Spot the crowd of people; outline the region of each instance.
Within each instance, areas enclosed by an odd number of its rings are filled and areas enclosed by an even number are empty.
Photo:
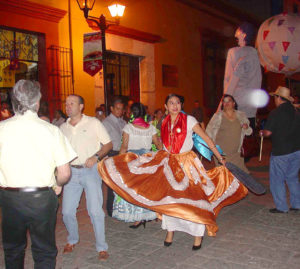
[[[107,260],[109,256],[105,233],[105,214],[131,224],[130,228],[146,227],[146,222],[160,218],[162,229],[166,230],[166,236],[163,243],[166,248],[172,246],[175,231],[185,232],[193,237],[192,251],[200,250],[205,232],[210,236],[215,236],[218,229],[216,219],[221,209],[238,201],[247,195],[248,189],[226,167],[226,162],[231,162],[245,172],[249,173],[240,154],[243,138],[253,132],[253,115],[243,98],[239,107],[240,96],[245,79],[246,65],[257,69],[255,52],[251,48],[232,50],[226,67],[225,92],[220,102],[220,107],[210,120],[205,131],[204,116],[199,101],[195,101],[191,116],[183,111],[184,97],[173,93],[165,97],[164,109],[158,107],[152,116],[144,104],[130,100],[126,104],[118,97],[110,103],[108,116],[105,106],[98,107],[94,118],[83,113],[85,102],[81,95],[71,94],[66,99],[66,117],[61,110],[57,110],[51,125],[47,105],[41,101],[40,84],[26,80],[19,80],[13,88],[11,98],[13,110],[0,125],[0,202],[2,209],[3,246],[6,268],[23,268],[27,230],[31,236],[33,257],[36,268],[54,268],[57,251],[55,240],[55,228],[58,196],[63,190],[62,201],[63,221],[68,233],[67,241],[62,253],[71,253],[80,241],[76,214],[83,192],[85,193],[87,209],[95,235],[95,247],[100,260]],[[288,88],[280,87],[269,95],[274,96],[276,109],[270,114],[264,129],[258,133],[262,136],[271,136],[273,145],[270,167],[270,186],[276,208],[270,209],[270,213],[283,213],[300,210],[300,186],[298,175],[300,164],[300,122],[299,109],[292,105],[293,99]],[[193,150],[193,133],[201,137],[214,156],[216,167],[206,170],[197,154]],[[236,34],[241,48],[247,47],[245,28],[241,27]],[[287,203],[285,182],[290,192],[290,209]],[[237,61],[241,66],[233,67],[237,55],[242,55],[243,61]],[[249,62],[243,63],[248,52],[251,56]],[[223,155],[218,151],[217,144],[223,149]]]
[[[40,101],[40,90],[38,84],[21,79],[15,86],[12,93],[12,103],[15,116],[0,123],[1,198],[3,230],[3,244],[7,268],[24,262],[24,252],[27,228],[32,238],[32,250],[35,263],[45,268],[53,268],[57,251],[54,234],[57,204],[57,195],[63,190],[62,209],[63,221],[68,232],[67,242],[62,253],[71,253],[79,242],[79,233],[76,212],[84,190],[86,198],[87,208],[93,226],[96,240],[95,245],[100,260],[105,260],[109,257],[107,244],[105,238],[105,215],[130,223],[130,228],[146,227],[146,222],[159,218],[163,229],[167,231],[163,246],[172,246],[175,231],[186,232],[194,237],[193,250],[200,250],[205,230],[209,236],[215,236],[218,229],[216,222],[216,218],[222,207],[235,203],[245,196],[249,190],[225,167],[226,162],[231,162],[249,174],[240,153],[241,144],[245,135],[251,135],[252,129],[246,114],[238,109],[238,104],[233,96],[225,94],[221,102],[221,110],[216,112],[208,123],[206,131],[195,117],[187,114],[183,110],[184,97],[176,94],[170,94],[166,97],[164,110],[157,108],[152,118],[142,103],[133,103],[130,107],[130,114],[126,116],[122,99],[116,98],[110,106],[110,114],[102,120],[83,114],[84,100],[80,95],[72,94],[66,98],[66,120],[62,111],[57,111],[51,125],[43,116],[38,116]],[[259,135],[272,137],[273,146],[270,170],[270,186],[276,208],[270,209],[270,213],[284,213],[289,211],[284,185],[286,181],[290,191],[290,210],[300,211],[300,189],[297,172],[299,168],[300,153],[299,138],[299,111],[292,103],[293,99],[290,95],[290,90],[280,86],[272,95],[278,108],[271,113],[264,130]],[[193,133],[199,135],[206,143],[215,156],[216,167],[207,171],[193,150]],[[17,164],[18,170],[14,166],[16,160],[12,153],[18,150]],[[216,144],[220,145],[224,152],[222,156],[216,148]],[[40,225],[40,220],[47,224]],[[28,210],[33,207],[35,212]]]

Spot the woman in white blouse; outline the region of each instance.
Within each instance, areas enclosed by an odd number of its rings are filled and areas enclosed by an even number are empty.
[[[128,151],[132,152],[136,154],[141,155],[150,151],[153,142],[159,150],[162,149],[162,145],[157,135],[157,131],[155,127],[144,121],[144,119],[146,112],[144,105],[140,103],[134,103],[131,107],[131,113],[132,117],[129,123],[123,128],[122,143],[120,150],[120,154],[125,153]],[[140,207],[134,205],[126,201],[119,196],[116,195],[114,202],[112,215],[113,217],[126,222],[134,222],[134,224],[128,227],[133,228],[137,228],[141,225],[145,226],[146,221],[156,219],[156,213],[147,209]]]

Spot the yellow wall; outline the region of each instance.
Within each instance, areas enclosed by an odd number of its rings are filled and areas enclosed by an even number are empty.
[[[200,28],[206,28],[211,29],[217,32],[233,34],[234,26],[205,13],[189,7],[175,0],[127,0],[125,13],[120,25],[162,36],[162,41],[153,45],[154,51],[153,86],[155,93],[150,95],[150,98],[146,98],[147,87],[151,87],[151,81],[146,81],[146,77],[141,76],[141,88],[144,93],[141,93],[142,99],[149,107],[152,112],[159,107],[163,107],[164,99],[168,93],[174,92],[185,96],[186,101],[185,110],[190,112],[194,100],[199,99],[201,103],[203,99],[203,89],[202,85],[203,81],[202,73],[201,42],[201,37]],[[88,26],[83,16],[83,12],[79,10],[76,0],[70,0],[71,6],[72,43],[74,55],[74,67],[75,93],[82,95],[86,101],[86,105],[85,114],[94,115],[95,106],[99,104],[99,99],[101,96],[98,91],[102,88],[99,78],[95,79],[82,71],[83,34],[92,31]],[[178,66],[179,84],[179,88],[162,87],[162,64],[173,65]],[[61,47],[69,47],[69,13],[59,22],[59,42]],[[68,10],[68,0],[30,0],[36,2],[69,11]],[[102,12],[109,20],[110,16],[108,11],[105,5],[110,1],[103,1],[97,0],[94,9],[90,15],[99,16]],[[118,47],[109,42],[124,42],[122,38],[118,37],[114,38],[107,36],[107,48]],[[131,52],[136,51],[133,45]],[[119,43],[119,47],[122,47],[122,43]]]

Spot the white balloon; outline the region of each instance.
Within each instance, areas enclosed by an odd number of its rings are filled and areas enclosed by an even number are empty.
[[[260,108],[264,107],[268,104],[269,100],[269,96],[265,90],[260,89],[256,89],[251,92],[249,97],[249,101],[253,107]]]
[[[283,13],[272,17],[263,22],[260,27],[258,33],[256,43],[257,48],[261,64],[266,70],[278,73],[282,73],[286,75],[290,75],[294,73],[300,72],[300,63],[299,59],[300,45],[300,18],[299,14]]]

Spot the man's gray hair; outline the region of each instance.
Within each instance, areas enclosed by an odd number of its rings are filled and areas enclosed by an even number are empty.
[[[15,85],[13,88],[12,93],[11,99],[14,112],[23,115],[26,111],[30,110],[34,112],[38,112],[38,102],[41,98],[40,85],[39,83],[35,81],[25,80],[19,80]]]

